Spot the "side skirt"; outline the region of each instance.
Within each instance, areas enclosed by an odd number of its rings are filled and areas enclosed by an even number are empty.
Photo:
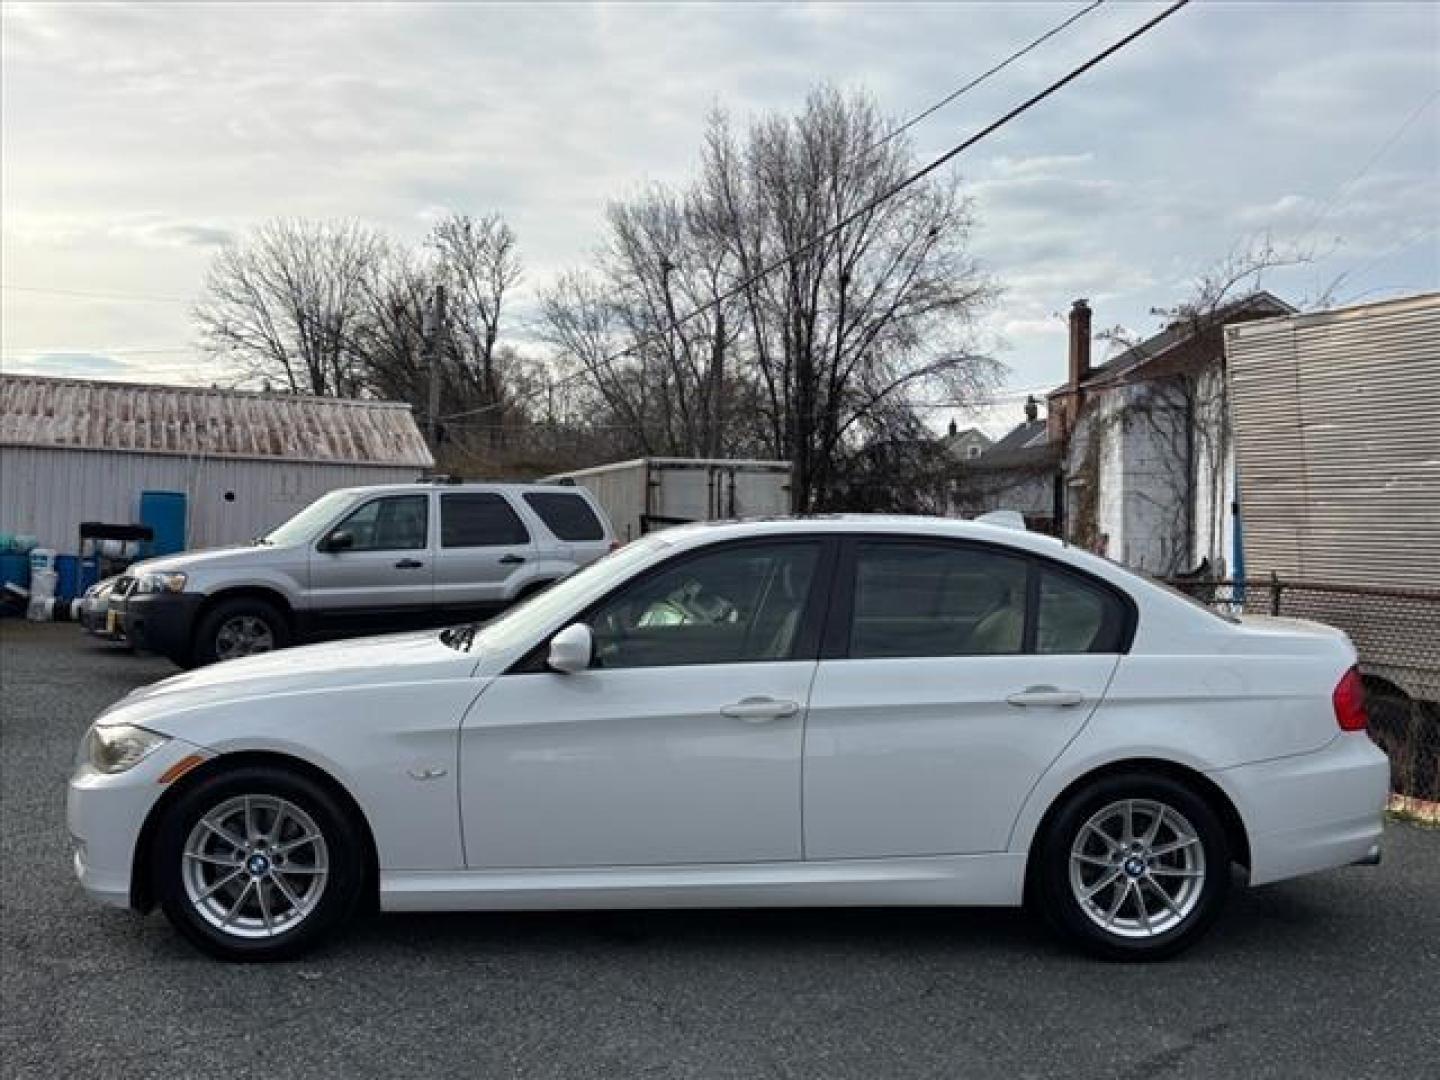
[[[1024,853],[996,853],[985,855],[650,867],[437,871],[381,871],[380,904],[383,911],[581,910],[593,909],[851,906],[1018,906],[1023,898]]]

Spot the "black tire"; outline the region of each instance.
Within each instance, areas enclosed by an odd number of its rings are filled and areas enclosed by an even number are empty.
[[[1104,960],[1149,961],[1173,957],[1195,943],[1219,915],[1230,890],[1232,858],[1224,825],[1207,801],[1186,784],[1164,775],[1141,772],[1103,777],[1075,792],[1058,808],[1037,844],[1031,900],[1064,940]],[[1113,810],[1133,800],[1134,833],[1145,833],[1156,818],[1149,806],[1169,808],[1152,848],[1156,852],[1179,842],[1185,825],[1196,840],[1181,851],[1158,854],[1134,852],[1098,838],[1087,826],[1096,816]],[[1092,916],[1076,891],[1100,885],[1113,871],[1118,877],[1095,896],[1096,907],[1108,909]],[[1129,895],[1114,912],[1112,928],[1100,925],[1122,888]],[[1074,865],[1080,881],[1072,880],[1072,854],[1083,831],[1087,838]],[[1117,841],[1124,837],[1124,826],[1104,830]],[[1093,865],[1097,860],[1120,855],[1113,867]],[[1173,906],[1167,908],[1155,890],[1162,885]],[[1154,912],[1146,916],[1136,905],[1139,895]],[[1203,852],[1203,868],[1187,860],[1198,860]],[[1129,858],[1140,855],[1140,865]]]
[[[188,941],[212,956],[227,961],[261,962],[291,959],[317,946],[353,918],[366,887],[366,846],[355,822],[328,790],[299,773],[268,765],[244,765],[210,775],[182,794],[161,820],[153,849],[151,870],[156,897],[170,922]],[[242,924],[233,932],[214,923],[218,910],[207,916],[192,896],[231,872],[228,867],[202,866],[197,872],[185,869],[198,861],[185,856],[193,834],[211,836],[201,820],[247,797],[259,832],[281,799],[291,812],[305,815],[323,838],[323,854],[312,844],[293,848],[293,838],[308,831],[295,817],[282,824],[280,835],[292,838],[290,850],[275,857],[275,866],[288,858],[294,869],[281,878],[293,895],[308,901],[303,914],[286,926],[285,913],[292,908],[274,881],[275,873],[254,878],[246,868],[234,883],[214,894],[221,909],[235,904]],[[236,857],[217,836],[208,855]],[[305,897],[306,882],[320,882],[315,897]],[[322,857],[326,872],[322,881],[312,870]],[[260,892],[240,896],[238,891],[248,882]],[[211,876],[196,882],[188,873]],[[278,925],[267,932],[272,916]],[[239,831],[231,825],[227,829],[233,836]],[[243,936],[265,932],[272,936]]]
[[[267,651],[284,648],[291,643],[290,625],[284,614],[273,604],[262,599],[249,597],[240,597],[235,599],[220,602],[204,614],[196,628],[193,645],[188,655],[170,658],[183,667],[195,667],[214,663],[223,658],[220,637],[223,628],[237,620],[258,620],[269,634],[271,643]]]

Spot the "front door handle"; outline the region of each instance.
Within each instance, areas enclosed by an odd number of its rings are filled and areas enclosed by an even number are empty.
[[[504,565],[516,565],[524,563],[527,560],[522,556],[511,554],[507,554],[498,560],[499,564]]]
[[[798,713],[800,705],[793,701],[783,701],[765,697],[748,697],[736,703],[723,706],[720,711],[724,716],[745,721],[749,723],[762,723],[767,721],[789,717]]]
[[[407,558],[399,561],[394,564],[396,569],[418,569],[424,566],[423,561]]]
[[[1084,700],[1084,695],[1078,691],[1062,690],[1052,686],[1031,686],[1022,691],[1009,695],[1006,699],[1009,704],[1016,706],[1039,706],[1068,707],[1081,704]]]

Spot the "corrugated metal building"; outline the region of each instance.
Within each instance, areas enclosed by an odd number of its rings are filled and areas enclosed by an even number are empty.
[[[0,531],[35,535],[43,546],[74,552],[80,521],[136,522],[141,491],[178,491],[187,494],[187,547],[205,547],[242,541],[279,523],[322,493],[338,487],[409,481],[434,464],[407,404],[26,376],[0,375]]]
[[[1227,328],[1225,340],[1239,479],[1246,577],[1269,575],[1358,585],[1432,589],[1440,587],[1440,293],[1329,311],[1264,320]]]

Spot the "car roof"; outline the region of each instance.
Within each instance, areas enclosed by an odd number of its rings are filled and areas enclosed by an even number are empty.
[[[916,515],[868,514],[819,514],[704,522],[675,526],[654,535],[672,538],[673,542],[703,543],[723,538],[804,533],[858,533],[930,536],[979,540],[1054,554],[1062,551],[1078,551],[1057,538],[1002,525],[972,520]]]
[[[497,491],[519,493],[552,493],[573,494],[589,497],[588,490],[580,486],[556,483],[499,481],[469,481],[457,482],[420,480],[413,482],[354,486],[337,490],[356,493],[375,494],[414,493],[433,490],[443,493],[461,493],[477,491],[493,492]]]

